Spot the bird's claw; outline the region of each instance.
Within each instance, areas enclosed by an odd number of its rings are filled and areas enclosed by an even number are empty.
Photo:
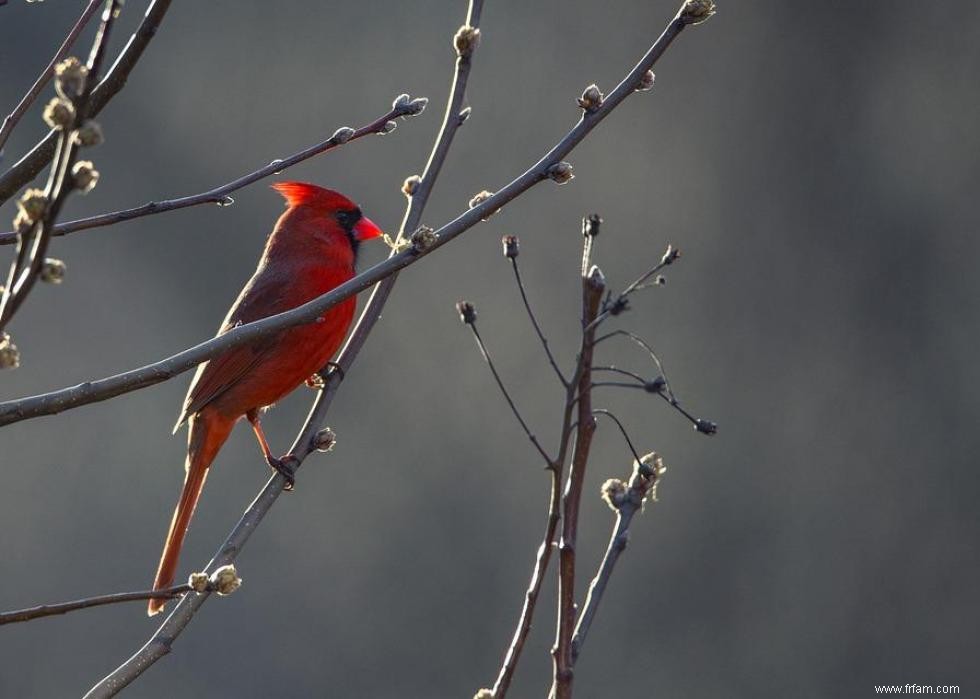
[[[279,458],[271,457],[267,458],[267,462],[272,469],[284,477],[287,483],[284,490],[289,491],[293,491],[295,484],[295,471],[300,461],[294,456],[288,455]]]

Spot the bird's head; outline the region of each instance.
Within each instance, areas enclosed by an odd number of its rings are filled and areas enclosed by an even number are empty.
[[[301,228],[310,230],[313,237],[330,246],[335,245],[340,240],[346,240],[355,259],[360,243],[383,235],[382,231],[377,225],[364,215],[356,204],[340,193],[308,183],[296,182],[279,182],[271,186],[285,198],[289,210],[287,214],[296,213],[304,224]]]

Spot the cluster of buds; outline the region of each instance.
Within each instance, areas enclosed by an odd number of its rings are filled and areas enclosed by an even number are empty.
[[[551,166],[547,171],[548,177],[558,184],[561,185],[565,184],[574,178],[573,167],[571,164],[565,161],[561,161]]]
[[[69,57],[58,63],[55,68],[55,86],[59,95],[67,100],[73,100],[80,96],[84,88],[88,72],[88,67],[75,57]]]
[[[456,303],[456,308],[460,316],[460,321],[467,325],[472,325],[476,322],[477,314],[473,305],[473,304],[467,301],[460,301]]]
[[[187,584],[194,591],[200,593],[207,592],[209,585],[209,577],[206,573],[200,572],[195,572],[190,574]]]
[[[705,21],[715,14],[716,6],[714,0],[686,0],[686,1],[679,14],[680,19],[687,25],[694,25],[699,24]]]
[[[641,457],[640,461],[634,464],[634,476],[631,482],[631,489],[637,490],[642,500],[648,497],[652,502],[657,502],[657,489],[660,480],[667,469],[661,456],[654,451]]]
[[[393,102],[392,107],[394,111],[398,112],[400,116],[415,116],[423,112],[429,100],[424,97],[413,99],[407,94],[400,94]]]
[[[519,254],[519,238],[515,235],[504,235],[502,238],[503,253],[506,258],[511,259],[515,259]]]
[[[605,481],[601,487],[601,497],[614,511],[618,511],[625,501],[627,496],[627,486],[623,481],[617,478],[612,478]]]
[[[578,105],[587,113],[593,113],[599,109],[603,103],[604,95],[595,84],[590,84],[583,92],[577,101]]]
[[[412,175],[405,178],[401,190],[408,197],[412,197],[421,182],[421,177],[418,175]]]
[[[430,249],[436,242],[438,238],[431,227],[421,225],[414,231],[410,237],[410,241],[413,249],[416,253],[421,253]]]
[[[66,266],[63,261],[53,258],[45,258],[39,273],[39,278],[46,283],[55,284],[61,284],[64,280],[66,272]]]
[[[44,215],[47,209],[48,200],[43,190],[34,188],[25,191],[17,202],[18,213],[14,221],[14,227],[19,230],[40,220]]]
[[[7,333],[0,332],[0,369],[14,369],[18,367],[20,363],[20,352]]]
[[[461,57],[470,57],[479,45],[481,36],[478,28],[468,25],[462,25],[454,36],[453,43],[458,56]]]
[[[94,164],[90,161],[77,161],[72,168],[72,180],[74,187],[84,194],[92,190],[96,185],[99,179],[100,173],[94,168]]]

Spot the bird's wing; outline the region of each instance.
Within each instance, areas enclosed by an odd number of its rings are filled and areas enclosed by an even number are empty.
[[[180,416],[174,428],[175,432],[190,416],[199,411],[250,372],[274,346],[277,338],[274,336],[231,349],[199,366],[189,389]],[[273,315],[291,307],[283,292],[283,285],[277,281],[257,274],[243,290],[218,332],[217,337],[239,325]]]

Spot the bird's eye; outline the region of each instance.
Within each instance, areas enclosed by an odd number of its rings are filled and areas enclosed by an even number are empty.
[[[345,211],[341,211],[336,214],[336,218],[339,224],[345,228],[349,226],[351,222],[351,217],[350,213]]]

